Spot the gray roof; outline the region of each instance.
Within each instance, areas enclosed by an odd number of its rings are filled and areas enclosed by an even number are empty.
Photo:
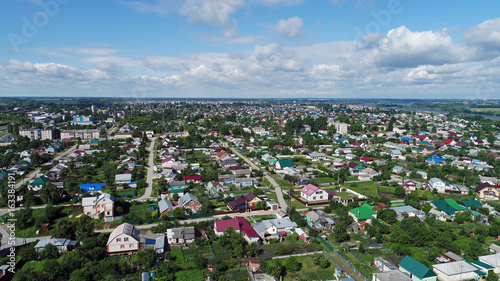
[[[47,244],[51,244],[56,247],[73,246],[75,246],[77,242],[77,241],[64,238],[47,238],[49,239],[44,239],[39,241],[35,246],[35,248],[44,248]]]
[[[392,271],[383,272],[374,274],[374,280],[389,281],[410,281],[412,280],[410,277],[398,270],[390,270]]]
[[[132,178],[132,175],[130,174],[118,174],[116,175],[115,176],[115,182],[131,182]]]
[[[461,274],[478,270],[479,269],[475,267],[468,263],[464,261],[455,261],[457,262],[452,262],[433,265],[432,265],[434,269],[439,271],[449,276],[452,275]]]
[[[188,204],[192,200],[199,203],[198,198],[195,196],[189,193],[187,193],[180,197],[178,202],[179,204],[179,206],[183,207]]]
[[[169,229],[167,231],[167,235],[169,239],[171,238],[175,238],[187,240],[195,239],[195,230],[194,226],[190,226],[192,227],[181,227]]]
[[[311,211],[307,213],[306,216],[314,223],[320,219],[320,215],[314,211]]]
[[[161,213],[162,213],[166,210],[173,210],[174,208],[174,207],[171,201],[166,198],[165,198],[160,201],[159,201],[158,205],[160,212]]]
[[[132,237],[138,241],[140,241],[140,232],[136,227],[131,224],[127,223],[124,223],[120,225],[110,234],[107,244],[108,245],[118,236],[122,234],[124,234],[128,235]]]
[[[393,209],[397,214],[408,213],[406,214],[417,212],[415,211],[419,211],[417,209],[411,206],[401,206],[397,207],[392,207],[389,209]]]

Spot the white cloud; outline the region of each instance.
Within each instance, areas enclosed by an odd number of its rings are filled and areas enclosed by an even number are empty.
[[[487,20],[476,26],[470,28],[464,32],[463,37],[464,42],[467,44],[480,47],[485,51],[494,51],[498,53],[500,50],[500,18],[496,18],[498,19]]]
[[[277,23],[276,30],[279,34],[288,38],[291,39],[299,38],[305,34],[303,20],[300,18],[295,16],[288,19],[282,19]]]
[[[387,35],[381,38],[377,43],[371,42],[366,47],[374,47],[373,57],[374,61],[378,66],[387,67],[414,67],[427,64],[436,65],[470,60],[475,56],[474,49],[459,45],[453,43],[451,38],[445,31],[433,31],[413,32],[404,26],[390,30]]]
[[[227,27],[235,20],[230,17],[245,6],[244,0],[186,0],[180,9],[179,13],[187,18],[188,22],[193,24],[208,25],[212,25],[223,28]]]
[[[295,52],[291,50],[285,50],[275,43],[264,45],[265,46],[256,45],[251,59],[261,65],[268,70],[289,71],[298,71],[304,68],[305,64],[303,60],[296,56]]]

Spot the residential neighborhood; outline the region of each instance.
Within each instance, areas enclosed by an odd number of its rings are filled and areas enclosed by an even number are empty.
[[[281,280],[377,280],[383,281],[416,280],[488,280],[500,272],[496,259],[500,251],[500,120],[476,115],[402,110],[351,102],[258,100],[233,101],[199,100],[152,100],[142,101],[95,99],[79,103],[32,102],[13,99],[12,109],[1,116],[7,128],[1,133],[11,138],[0,145],[2,244],[5,265],[9,260],[9,236],[16,236],[16,274],[5,277],[20,280],[134,280],[140,277],[144,280]],[[16,220],[15,230],[7,227],[12,219]]]

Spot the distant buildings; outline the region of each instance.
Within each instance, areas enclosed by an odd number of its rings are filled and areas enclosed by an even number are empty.
[[[52,140],[54,136],[53,130],[47,129],[21,129],[20,131],[19,129],[19,134],[24,137],[28,137],[31,140],[39,140],[37,139],[44,140]]]
[[[78,138],[85,139],[98,139],[99,137],[100,131],[95,129],[91,130],[66,130],[61,132],[61,139],[74,139]]]
[[[94,123],[93,117],[92,116],[88,116],[78,115],[73,117],[73,122],[72,120],[71,125],[93,125]]]

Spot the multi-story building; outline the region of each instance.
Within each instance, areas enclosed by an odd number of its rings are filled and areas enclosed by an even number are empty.
[[[88,116],[78,115],[73,117],[73,122],[72,120],[71,125],[93,125],[94,123],[93,117],[92,116]]]
[[[31,140],[39,140],[37,139],[44,140],[52,140],[54,135],[53,130],[47,129],[41,129],[35,128],[37,129],[23,129],[19,130],[19,134],[22,136],[27,137]]]
[[[92,218],[99,218],[99,214],[103,213],[103,217],[112,217],[114,209],[114,197],[107,193],[104,193],[100,195],[95,197],[86,197],[82,199],[83,213]]]
[[[95,129],[91,130],[66,130],[61,132],[61,139],[72,138],[91,139],[95,139],[99,138],[100,131]]]

